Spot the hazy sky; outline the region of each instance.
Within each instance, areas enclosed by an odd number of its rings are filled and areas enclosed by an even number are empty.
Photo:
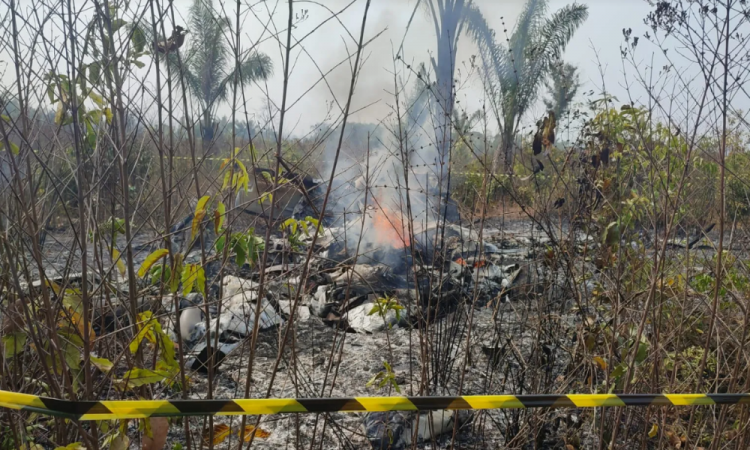
[[[350,64],[345,63],[328,75],[326,82],[313,87],[320,77],[320,71],[327,72],[355,49],[355,40],[359,35],[366,0],[354,0],[354,4],[335,20],[329,20],[292,51],[293,68],[289,86],[288,104],[294,103],[288,114],[288,131],[298,135],[307,132],[311,126],[338,112],[337,100],[343,107],[350,82]],[[632,28],[635,36],[646,30],[643,19],[651,8],[645,0],[583,0],[589,7],[589,17],[568,46],[565,60],[579,66],[584,86],[581,91],[592,89],[599,91],[602,81],[596,55],[598,51],[608,89],[623,100],[627,98],[622,91],[622,67],[619,48],[623,41],[622,28]],[[366,40],[382,32],[366,49],[363,55],[366,59],[354,99],[353,110],[369,106],[355,115],[352,120],[372,122],[380,120],[391,111],[393,86],[393,54],[402,41],[416,0],[372,0],[366,27]],[[242,25],[243,45],[263,39],[258,49],[268,54],[274,61],[274,75],[266,84],[271,100],[280,107],[283,83],[282,49],[279,41],[263,28],[262,22],[268,22],[270,31],[285,29],[287,20],[287,3],[282,1],[253,2],[252,12],[247,8],[248,0],[242,0],[244,19]],[[415,66],[422,62],[428,64],[436,42],[433,25],[425,7],[420,7],[407,34],[404,47],[405,60]],[[481,106],[483,94],[478,76],[468,76],[467,63],[476,50],[469,37],[461,36],[457,58],[458,74],[462,82],[458,92],[459,107],[472,111]],[[295,39],[300,39],[331,16],[331,11],[339,11],[353,0],[319,0],[315,2],[295,2],[296,27],[293,34]],[[491,26],[498,31],[498,40],[504,40],[502,17],[510,33],[524,4],[523,0],[475,0]],[[248,90],[250,111],[259,119],[267,114],[264,87],[254,86]],[[174,0],[177,24],[186,25],[189,7],[193,0]],[[136,72],[133,86],[145,79],[150,84],[155,83],[154,68],[149,63],[146,68]],[[0,65],[6,85],[13,80],[13,71],[6,53],[0,57]],[[130,0],[130,8],[136,11],[147,11],[146,17],[150,17],[147,0]],[[36,7],[33,0],[20,0],[20,15],[27,15]],[[228,14],[234,14],[235,1],[213,0],[217,9],[224,5]],[[93,8],[91,0],[73,0],[76,9],[90,12]],[[550,0],[550,11],[554,11],[570,2],[562,0]],[[229,106],[225,105],[220,109],[220,115],[230,114]],[[401,63],[396,69],[403,74],[405,69]],[[529,117],[542,114],[541,107]],[[277,35],[286,40],[285,32]],[[49,33],[61,33],[58,28]]]
[[[596,55],[598,53],[604,70],[607,87],[623,100],[620,47],[623,42],[622,28],[633,28],[635,35],[647,30],[642,20],[651,8],[644,0],[589,0],[582,2],[589,6],[589,17],[569,45],[564,59],[580,67],[581,77],[585,84],[581,91],[600,88],[602,81]],[[372,0],[366,27],[366,38],[383,32],[365,51],[366,62],[355,94],[353,108],[358,109],[375,102],[353,118],[359,121],[378,121],[391,111],[393,86],[393,54],[401,43],[416,0]],[[289,100],[297,100],[319,79],[319,70],[326,71],[340,62],[347,53],[354,50],[354,42],[339,22],[330,21],[302,43],[309,54],[301,51],[293,52],[294,68],[290,79]],[[289,111],[290,123],[295,124],[295,133],[301,133],[325,117],[333,99],[328,87],[321,82]],[[436,42],[433,24],[426,11],[420,7],[408,32],[404,46],[405,61],[416,63],[428,63]],[[461,108],[472,110],[479,108],[483,95],[480,81],[476,75],[468,78],[466,65],[476,50],[469,36],[461,36],[457,61],[463,84],[458,93]],[[525,2],[520,0],[475,0],[492,27],[501,34],[503,17],[510,33]],[[271,98],[280,103],[283,77],[279,44],[268,40],[259,48],[270,55],[275,63],[274,77],[268,82]],[[294,33],[295,38],[303,36],[331,14],[319,5],[303,2],[297,8],[308,10],[308,18],[300,23]],[[330,87],[340,103],[344,104],[350,81],[350,67],[345,63],[329,76]],[[340,18],[354,37],[358,38],[365,1],[357,0]],[[287,17],[286,4],[281,4],[273,17],[277,29],[285,28]],[[322,4],[335,11],[342,9],[351,0],[323,0]],[[260,22],[248,20],[247,33],[254,38],[260,35]],[[570,2],[560,0],[550,0],[550,11],[554,11]],[[185,16],[191,0],[178,0],[179,8]],[[255,7],[260,18],[269,17],[264,7]],[[256,98],[263,98],[261,90],[255,87],[251,92]],[[397,68],[403,72],[403,65]]]

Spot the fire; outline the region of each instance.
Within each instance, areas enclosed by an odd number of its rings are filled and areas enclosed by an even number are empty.
[[[485,266],[487,261],[481,260],[473,262],[473,267],[476,268],[480,268]],[[467,261],[460,257],[455,261],[455,262],[460,265],[464,266],[468,265]]]
[[[409,235],[401,220],[401,215],[386,208],[377,208],[373,220],[374,236],[373,242],[382,246],[388,246],[399,249],[410,245]]]

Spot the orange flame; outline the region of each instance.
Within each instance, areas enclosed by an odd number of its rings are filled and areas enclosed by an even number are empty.
[[[386,208],[378,208],[375,213],[373,220],[374,231],[375,235],[373,241],[377,244],[383,246],[388,246],[399,249],[410,245],[409,235],[402,222],[400,214],[392,211]]]
[[[486,261],[482,260],[481,260],[473,262],[473,267],[476,268],[480,268],[485,266],[486,265]],[[462,266],[466,266],[468,265],[467,261],[460,257],[454,262]]]

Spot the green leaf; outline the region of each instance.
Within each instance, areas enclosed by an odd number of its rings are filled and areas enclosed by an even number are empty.
[[[118,270],[123,277],[126,275],[126,269],[125,265],[122,260],[120,252],[116,249],[112,248],[112,259],[115,263]]]
[[[245,264],[247,257],[246,240],[240,238],[235,245],[233,250],[234,250],[236,255],[235,260],[236,264],[241,267]]]
[[[222,235],[217,239],[215,243],[215,247],[218,253],[223,253],[224,248],[226,239],[226,235]]]
[[[603,242],[604,240],[605,245],[610,246],[610,247],[614,245],[619,244],[620,240],[620,230],[618,222],[611,222],[607,227],[604,233],[604,237]]]
[[[103,373],[108,373],[113,367],[113,363],[109,360],[105,358],[101,358],[92,356],[90,356],[90,360],[92,365],[93,365]]]
[[[70,369],[74,370],[80,368],[81,357],[80,348],[72,343],[62,343],[63,351],[63,357],[66,364]],[[82,340],[80,344],[83,344]]]
[[[137,325],[139,330],[137,334],[129,345],[129,349],[132,354],[135,354],[138,350],[143,339],[145,338],[151,342],[156,342],[153,333],[154,324],[158,323],[153,319],[151,311],[146,311],[138,315],[138,321]]]
[[[249,175],[245,165],[241,161],[237,160],[234,162],[236,162],[241,171],[241,175],[238,180],[239,184],[236,188],[240,187],[244,188],[245,192],[249,192]]]
[[[67,446],[63,447],[56,447],[55,450],[86,450],[86,447],[80,442],[76,442],[74,443],[68,444]]]
[[[112,123],[113,117],[113,115],[110,109],[108,108],[104,108],[104,112],[107,122],[108,125]]]
[[[214,230],[217,236],[222,228],[226,211],[225,206],[222,202],[218,202],[217,208],[214,212]]]
[[[27,335],[22,332],[17,332],[9,334],[2,336],[2,342],[4,354],[5,359],[11,359],[16,355],[22,352],[25,346],[27,339]]]
[[[117,31],[125,25],[128,23],[123,19],[119,18],[112,20],[112,32],[116,32]]]
[[[18,155],[20,152],[19,146],[12,142],[10,142],[11,151],[14,155]],[[5,146],[4,142],[0,141],[0,150],[5,150]]]
[[[192,292],[193,288],[196,278],[194,273],[197,265],[192,264],[188,264],[184,266],[181,277],[182,287],[183,296],[186,296]]]
[[[647,357],[648,355],[649,348],[649,344],[646,342],[641,342],[640,344],[639,342],[638,350],[635,359],[635,363],[638,364],[642,363]]]
[[[274,202],[273,201],[273,194],[269,192],[265,192],[260,196],[258,200],[259,204],[262,204],[267,201],[270,203]]]
[[[319,220],[310,216],[306,216],[304,220],[314,226],[316,229],[317,230],[319,226]]]
[[[144,385],[156,383],[164,381],[166,377],[163,373],[147,369],[137,368],[126,371],[121,380],[115,380],[114,384],[124,389],[133,389]]]
[[[177,291],[181,280],[181,275],[183,271],[183,255],[179,253],[174,256],[174,269],[171,273],[170,282],[170,290],[174,295]]]
[[[47,87],[47,94],[50,101],[50,103],[54,104],[55,103],[57,99],[56,94],[56,86],[54,83],[50,83]]]
[[[62,304],[72,312],[75,313],[82,313],[83,309],[82,298],[81,292],[77,289],[69,288],[62,293]]]
[[[58,102],[55,116],[54,121],[56,125],[62,125],[65,117],[65,111],[64,107],[63,102]]]
[[[205,287],[206,280],[205,277],[205,272],[203,268],[204,267],[199,267],[197,265],[195,269],[196,273],[196,278],[197,288],[200,293],[205,297],[206,296]]]
[[[380,371],[382,372],[379,372],[369,379],[365,386],[368,387],[372,387],[375,383],[375,382],[384,377],[384,372]]]
[[[230,185],[230,181],[231,173],[228,171],[227,171],[224,176],[224,177],[221,190],[223,191]]]
[[[151,276],[151,284],[155,286],[159,285],[163,279],[168,281],[172,279],[172,273],[169,266],[163,264],[159,264],[153,266],[150,272]]]
[[[146,65],[142,62],[136,59],[133,59],[132,61],[133,65],[134,65],[139,68],[144,68],[145,66]]]
[[[88,115],[91,123],[98,125],[100,124],[102,116],[102,111],[100,110],[95,110],[97,109],[90,111]],[[96,136],[94,132],[94,140]]]
[[[293,218],[289,218],[283,222],[281,228],[284,229],[290,229],[291,234],[296,234],[297,230],[298,222],[297,220]]]
[[[104,447],[109,447],[109,450],[126,450],[129,448],[130,440],[126,434],[118,432],[114,434],[107,437],[104,441]]]
[[[210,200],[210,196],[206,195],[202,197],[201,197],[197,203],[195,210],[196,213],[201,210],[205,210],[207,204]]]
[[[93,62],[88,65],[89,80],[93,85],[99,82],[101,71],[101,67],[99,62]]]
[[[79,336],[73,328],[65,327],[64,329],[58,332],[58,336],[65,344],[69,343],[81,349],[85,345],[81,336]]]
[[[251,229],[246,237],[247,241],[247,255],[250,261],[251,265],[255,265],[257,261],[259,256],[262,252],[264,248],[264,241],[260,238],[253,235],[254,231]]]
[[[146,45],[146,39],[145,35],[143,31],[140,27],[136,26],[132,29],[131,41],[135,52],[139,53],[143,51]]]
[[[201,222],[206,214],[206,205],[210,199],[210,196],[203,196],[198,202],[195,209],[194,216],[192,223],[191,230],[191,241],[193,241]]]
[[[93,92],[89,92],[89,98],[102,109],[105,105],[105,102],[103,98],[99,95]]]
[[[138,271],[138,277],[143,278],[148,272],[151,267],[155,263],[160,259],[168,255],[169,251],[166,249],[158,249],[147,256],[147,257],[141,265]]]

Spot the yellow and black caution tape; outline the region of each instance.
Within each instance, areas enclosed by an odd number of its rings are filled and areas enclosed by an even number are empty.
[[[444,397],[367,397],[333,398],[198,400],[154,400],[68,401],[12,392],[0,391],[0,407],[22,410],[79,420],[105,420],[153,417],[199,416],[212,415],[267,415],[283,413],[364,412],[401,411],[515,409],[548,407],[553,408],[582,408],[636,406],[682,406],[750,404],[750,394],[607,394],[531,395],[491,395]]]

